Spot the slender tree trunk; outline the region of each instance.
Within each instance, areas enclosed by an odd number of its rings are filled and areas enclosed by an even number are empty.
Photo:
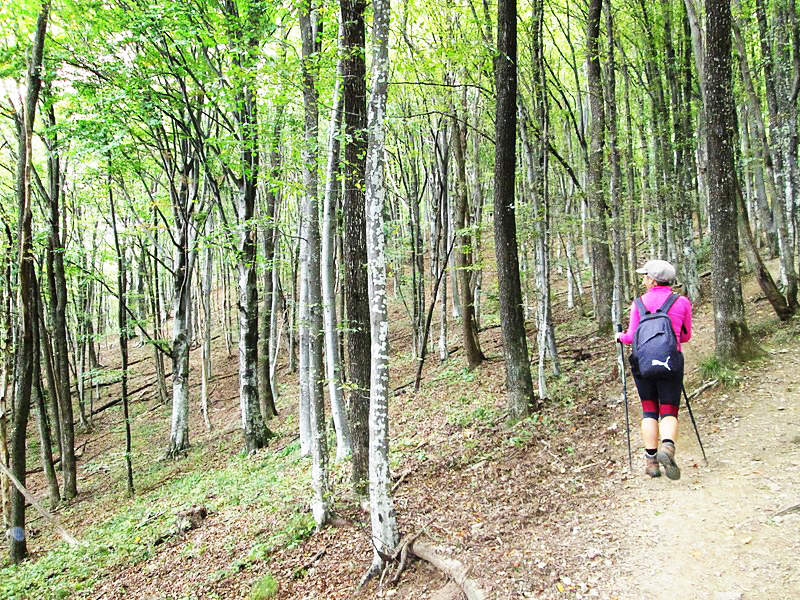
[[[299,246],[299,311],[298,334],[299,356],[299,403],[298,410],[301,456],[307,456],[311,453],[312,433],[311,408],[310,404],[312,392],[309,388],[312,381],[309,374],[310,368],[310,322],[311,318],[309,303],[308,283],[309,279],[308,268],[308,258],[309,246],[307,242],[307,230],[308,226],[305,203],[301,208]],[[303,203],[308,202],[304,197]]]
[[[11,473],[24,487],[26,480],[26,434],[30,409],[35,356],[35,329],[38,316],[32,237],[31,182],[32,141],[33,125],[41,84],[44,44],[50,8],[49,2],[43,2],[38,16],[27,75],[27,92],[21,114],[14,114],[18,131],[19,150],[16,178],[19,213],[18,220],[19,260],[19,304],[20,324],[17,355],[17,384],[15,394],[14,430],[12,436]],[[20,490],[13,488],[11,495],[11,510],[9,556],[12,563],[20,563],[27,555],[25,499]]]
[[[64,266],[65,247],[61,233],[62,218],[61,205],[61,170],[55,134],[50,132],[48,142],[50,149],[48,160],[50,183],[49,187],[50,219],[50,230],[49,247],[52,260],[48,262],[48,270],[51,274],[51,287],[50,291],[52,332],[52,337],[57,389],[51,390],[58,399],[58,405],[60,409],[60,428],[62,453],[63,493],[64,499],[69,500],[77,495],[77,468],[75,454],[75,438],[73,408],[70,382],[71,378],[68,352],[66,316],[67,300],[67,287]],[[47,112],[47,119],[54,131],[55,128],[55,115],[52,105]],[[82,421],[86,420],[84,414]]]
[[[437,230],[436,237],[438,244],[437,265],[441,273],[447,273],[449,261],[442,258],[450,244],[448,210],[449,202],[448,186],[449,176],[449,163],[450,153],[446,122],[440,121],[435,132],[434,144],[436,161],[435,165],[437,202],[436,206],[438,211],[436,219]],[[447,280],[444,276],[441,283],[441,295],[438,350],[440,361],[445,361],[449,357],[447,335],[448,331],[447,288]]]
[[[208,432],[212,429],[209,413],[209,385],[212,374],[212,359],[211,352],[212,330],[211,298],[213,273],[213,254],[214,250],[210,245],[204,249],[203,256],[204,265],[201,286],[201,301],[203,312],[203,322],[201,356],[201,382],[200,403],[204,421]],[[206,234],[213,232],[214,222],[213,213],[207,216],[205,226]]]
[[[757,0],[755,10],[758,26],[764,76],[764,87],[769,117],[770,145],[770,156],[775,178],[775,194],[773,198],[773,212],[778,232],[778,239],[781,262],[781,277],[785,287],[785,293],[789,307],[794,313],[797,309],[798,284],[794,256],[794,241],[792,237],[793,222],[791,217],[793,211],[790,179],[787,175],[787,161],[788,113],[784,98],[780,92],[783,88],[781,60],[777,60],[773,51],[773,41],[779,44],[785,44],[787,32],[777,18],[774,24],[767,23],[765,0]]]
[[[121,381],[121,395],[126,438],[125,456],[127,492],[129,498],[134,495],[134,488],[131,455],[131,433],[129,413],[128,382],[128,344],[127,303],[127,285],[126,262],[123,248],[120,244],[114,198],[112,188],[111,173],[109,169],[108,179],[109,193],[109,202],[114,238],[114,242],[117,259],[119,344],[120,348],[122,376]]]
[[[744,197],[739,183],[735,180],[736,190],[736,199],[738,211],[740,234],[745,246],[745,251],[754,269],[757,281],[763,292],[778,316],[783,321],[788,320],[793,314],[788,305],[786,300],[780,292],[758,251],[749,221]]]
[[[44,338],[44,318],[41,302],[39,308],[39,317],[37,321],[37,331],[35,335],[35,344],[34,353],[37,358],[34,362],[34,380],[32,390],[32,395],[35,399],[37,410],[37,419],[40,438],[40,456],[43,468],[47,481],[51,507],[57,506],[62,500],[54,464],[52,449],[52,440],[48,412],[46,405],[42,383],[41,362],[41,355],[48,350],[41,347],[41,343]],[[39,290],[35,290],[35,295],[41,297]],[[54,393],[52,385],[50,395]],[[56,407],[55,415],[59,416]]]
[[[605,11],[606,32],[608,44],[608,51],[605,85],[605,104],[608,116],[609,152],[611,164],[609,186],[609,191],[611,202],[611,223],[613,278],[613,285],[611,315],[612,321],[619,323],[622,319],[623,304],[627,302],[624,283],[625,278],[624,267],[625,250],[623,246],[626,238],[625,225],[622,214],[621,188],[622,184],[622,177],[618,139],[618,126],[616,89],[615,28],[611,4],[607,1],[603,3]]]
[[[321,50],[322,21],[318,12],[306,5],[300,12],[300,20],[303,54],[302,67],[305,122],[303,154],[303,173],[305,192],[303,200],[303,217],[306,228],[305,244],[308,330],[308,385],[311,431],[312,478],[313,496],[311,502],[313,516],[318,528],[324,526],[330,518],[324,402],[323,391],[324,364],[323,360],[324,348],[320,260],[321,244],[319,226],[318,180],[318,93],[316,87],[315,67],[312,63]]]
[[[263,285],[263,299],[260,314],[261,321],[258,353],[259,367],[258,383],[259,387],[259,398],[263,417],[265,421],[277,416],[272,369],[272,354],[270,345],[274,329],[275,314],[274,309],[276,294],[274,281],[277,269],[275,258],[276,251],[275,244],[277,231],[276,220],[279,197],[281,158],[280,147],[285,104],[280,102],[276,111],[272,137],[270,141],[270,176],[266,186],[264,209],[263,214],[266,225],[263,230],[263,250],[264,258]]]
[[[161,403],[166,404],[168,400],[168,394],[166,386],[166,371],[164,361],[163,343],[164,333],[162,316],[163,312],[160,288],[159,263],[159,245],[157,221],[157,216],[154,210],[154,238],[153,251],[150,269],[150,299],[154,322],[153,326],[154,338],[159,341],[158,348],[155,344],[153,349],[156,372],[158,395]]]
[[[335,83],[328,144],[328,159],[323,213],[323,226],[321,244],[321,270],[323,321],[325,340],[326,374],[332,415],[336,432],[337,444],[336,459],[341,460],[351,454],[350,430],[345,409],[341,375],[341,363],[336,304],[335,275],[336,239],[336,208],[339,188],[338,179],[341,125],[343,106],[341,94],[342,61],[341,57],[337,63],[337,78]]]
[[[461,127],[455,107],[453,107],[452,130],[452,144],[456,168],[456,197],[454,233],[458,250],[455,257],[455,264],[458,277],[457,289],[461,297],[460,306],[463,345],[468,369],[472,370],[481,364],[485,358],[480,346],[475,318],[473,291],[471,284],[472,261],[472,237],[469,230],[466,161],[467,134],[466,127]]]
[[[0,315],[0,333],[2,346],[0,348],[0,460],[5,466],[10,466],[8,427],[9,415],[13,412],[10,395],[13,352],[12,296],[11,290],[12,274],[12,252],[3,253],[4,264],[0,265],[6,282],[9,282],[2,296],[2,315]],[[0,469],[0,503],[2,507],[2,523],[6,531],[10,529],[10,511],[11,493],[10,482],[4,470]],[[9,250],[13,246],[13,237],[9,223],[3,223]]]
[[[533,392],[523,311],[518,259],[515,206],[517,60],[517,19],[516,0],[498,0],[498,55],[495,59],[495,81],[497,92],[495,135],[496,148],[495,159],[494,226],[500,313],[506,369],[507,405],[510,419],[515,420],[526,416],[531,408],[537,408]]]

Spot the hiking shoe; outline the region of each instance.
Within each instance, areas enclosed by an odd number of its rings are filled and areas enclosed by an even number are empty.
[[[657,462],[664,467],[664,470],[667,477],[672,480],[679,480],[681,475],[680,469],[674,459],[675,453],[675,447],[673,442],[662,442],[661,446],[656,456],[657,458]]]
[[[654,478],[656,477],[660,477],[661,473],[658,460],[656,455],[650,455],[645,452],[646,464],[645,473],[649,476]]]

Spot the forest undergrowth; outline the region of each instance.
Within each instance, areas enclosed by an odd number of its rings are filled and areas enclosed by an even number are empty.
[[[94,416],[94,429],[80,433],[79,498],[54,509],[55,516],[81,543],[68,547],[45,521],[30,512],[31,558],[20,565],[0,569],[0,598],[334,598],[371,597],[456,599],[460,593],[453,583],[426,563],[413,561],[392,585],[393,572],[357,593],[356,586],[371,561],[369,517],[351,495],[347,463],[329,464],[335,523],[317,533],[310,512],[310,461],[300,456],[297,428],[297,384],[285,364],[279,367],[279,416],[269,424],[277,436],[266,449],[249,456],[242,452],[236,372],[239,363],[217,336],[210,409],[212,430],[206,431],[198,406],[192,407],[191,450],[178,460],[163,459],[169,433],[169,407],[158,402],[155,388],[143,385],[154,377],[148,347],[133,350],[130,389],[143,388],[131,405],[136,496],[126,497],[124,431],[120,406],[113,406]],[[626,510],[631,486],[640,478],[638,452],[629,473],[617,355],[613,341],[596,335],[592,321],[557,312],[557,336],[564,374],[549,381],[550,394],[541,411],[509,427],[506,420],[501,339],[489,306],[480,339],[488,360],[475,371],[467,371],[456,345],[445,363],[429,355],[419,392],[413,392],[415,361],[408,353],[411,332],[399,325],[392,330],[391,469],[395,481],[394,498],[401,533],[421,536],[446,557],[460,561],[489,598],[635,598],[613,587],[626,572],[626,542],[618,525]],[[733,414],[720,414],[717,405],[740,385],[737,372],[714,364],[710,304],[696,307],[697,339],[687,347],[689,392],[715,376],[721,382],[699,394],[694,408],[708,447]],[[762,344],[775,353],[795,343],[798,323],[779,324],[751,284],[747,287],[749,319]],[[638,448],[636,393],[628,383],[634,449]],[[116,349],[109,341],[100,358],[111,369],[117,363]],[[41,498],[46,489],[40,472],[30,475],[31,490]],[[96,405],[100,407],[118,394],[117,385],[108,384]],[[693,456],[684,468],[688,478],[704,469]],[[31,434],[30,470],[36,470],[38,453]],[[200,371],[195,350],[192,367]]]

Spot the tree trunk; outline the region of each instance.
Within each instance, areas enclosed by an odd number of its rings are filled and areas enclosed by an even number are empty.
[[[607,208],[603,188],[603,180],[605,116],[598,44],[602,6],[602,0],[590,0],[587,20],[587,82],[591,117],[589,134],[590,144],[587,193],[590,213],[592,238],[591,249],[593,278],[595,289],[595,319],[600,333],[610,333],[612,329],[612,297],[613,269],[610,257],[606,222]]]
[[[153,330],[155,339],[159,340],[158,345],[154,345],[153,351],[156,370],[157,386],[159,399],[162,404],[166,404],[168,400],[168,394],[166,386],[166,373],[163,348],[164,344],[163,313],[159,271],[159,246],[157,220],[157,215],[154,209],[154,237],[153,252],[150,267],[150,295],[151,309],[154,319]]]
[[[383,219],[386,192],[385,171],[385,137],[389,68],[388,42],[389,38],[389,0],[374,0],[372,76],[372,89],[368,112],[368,150],[367,154],[366,209],[371,345],[370,409],[369,414],[369,443],[370,447],[369,484],[372,542],[374,548],[372,570],[383,566],[383,556],[393,551],[399,540],[396,516],[391,496],[391,482],[389,468],[388,398],[389,330],[386,296],[386,244]]]
[[[203,311],[203,323],[201,353],[201,382],[200,403],[204,421],[208,432],[212,429],[208,408],[209,404],[209,383],[212,376],[212,359],[211,355],[212,323],[211,301],[213,272],[213,256],[214,248],[209,245],[204,250],[204,262],[203,275],[201,283],[201,303]],[[206,218],[206,236],[213,232],[214,222],[213,213]]]
[[[298,334],[299,356],[299,402],[298,409],[299,429],[301,456],[307,456],[311,453],[312,433],[311,410],[310,404],[312,392],[309,388],[312,382],[309,375],[310,367],[310,314],[308,286],[308,258],[309,246],[307,242],[307,229],[308,225],[305,204],[308,200],[304,198],[299,217],[300,224],[299,247],[299,307]]]
[[[466,169],[466,160],[467,134],[466,127],[462,128],[455,107],[452,107],[452,143],[456,168],[456,198],[454,232],[457,248],[455,262],[458,279],[457,289],[460,296],[462,338],[468,370],[472,370],[481,364],[485,358],[480,346],[475,318],[473,291],[471,280],[473,262],[472,237],[470,232]]]
[[[120,243],[111,178],[111,172],[109,167],[108,182],[109,202],[114,239],[114,244],[117,257],[119,346],[120,346],[122,375],[121,380],[121,395],[126,438],[125,454],[127,493],[128,497],[132,497],[134,493],[133,477],[131,455],[131,434],[129,412],[128,383],[128,345],[127,304],[127,287],[126,262],[123,248]]]
[[[775,178],[775,194],[773,198],[773,212],[778,232],[778,239],[781,262],[781,277],[785,286],[785,293],[789,307],[794,313],[797,308],[798,284],[794,258],[794,241],[792,237],[793,222],[791,216],[794,213],[789,173],[790,169],[787,164],[788,138],[790,136],[786,100],[781,92],[785,87],[780,49],[780,45],[786,43],[787,32],[778,18],[773,24],[767,23],[765,0],[757,0],[755,13],[757,18],[764,76],[764,88],[766,95],[769,118],[770,152]],[[773,40],[778,46],[778,54],[777,61],[773,51]]]
[[[319,225],[318,182],[318,96],[313,62],[321,49],[322,22],[318,12],[307,5],[299,11],[302,42],[302,67],[305,122],[303,153],[303,174],[305,191],[302,210],[306,228],[305,244],[306,248],[306,270],[308,329],[308,385],[311,431],[312,477],[313,496],[311,502],[312,512],[318,528],[324,526],[330,517],[327,460],[327,446],[323,392],[324,363],[323,358],[324,349],[320,257],[321,247]]]
[[[34,380],[32,388],[32,395],[35,399],[38,416],[38,426],[40,437],[40,456],[43,468],[47,481],[51,507],[57,506],[62,500],[58,481],[54,466],[52,447],[52,437],[49,422],[49,418],[42,386],[41,359],[42,355],[48,350],[41,347],[45,336],[45,327],[41,303],[38,304],[39,316],[36,327],[34,353],[37,358],[34,362]],[[35,296],[41,297],[39,290],[35,290]],[[55,393],[52,386],[50,396]],[[58,417],[57,406],[54,414]]]
[[[53,350],[57,389],[51,390],[57,399],[60,412],[60,427],[62,455],[63,494],[65,501],[77,496],[77,468],[75,456],[75,440],[73,408],[70,381],[71,381],[67,339],[67,287],[64,266],[65,247],[61,233],[62,218],[61,205],[61,170],[55,133],[51,132],[47,141],[50,148],[48,159],[50,183],[49,187],[50,223],[49,251],[52,258],[48,263],[51,285],[50,293]],[[55,131],[55,114],[51,104],[47,114],[47,120]],[[85,422],[85,415],[81,420]]]
[[[754,268],[757,281],[763,292],[778,316],[783,321],[790,319],[793,313],[789,308],[786,300],[780,292],[758,251],[748,217],[747,209],[740,185],[735,180],[736,192],[736,198],[741,235],[743,239],[746,253]]]
[[[238,123],[246,132],[241,158],[246,173],[240,183],[238,198],[238,217],[241,229],[238,252],[239,256],[238,306],[239,320],[239,385],[242,426],[246,451],[252,452],[265,446],[269,436],[262,415],[259,401],[257,376],[258,370],[258,297],[256,279],[256,244],[257,230],[254,220],[257,183],[258,153],[255,135],[256,122],[255,111],[255,98],[246,92],[244,105],[248,115]]]
[[[192,249],[194,237],[190,215],[179,207],[187,205],[181,201],[175,212],[181,214],[182,218],[176,238],[174,278],[174,309],[172,343],[172,410],[170,440],[166,455],[173,458],[185,453],[189,447],[189,352],[191,344],[191,280],[194,263]],[[181,197],[188,197],[189,189],[182,189],[180,193]]]
[[[9,417],[12,411],[9,391],[11,384],[13,350],[12,295],[11,291],[12,273],[12,253],[3,253],[4,262],[0,266],[7,285],[2,295],[2,314],[0,314],[0,341],[1,345],[0,368],[0,462],[6,466],[10,466],[8,427]],[[0,503],[2,507],[2,523],[6,530],[10,527],[10,482],[4,471],[0,470]],[[13,237],[9,223],[3,223],[4,228],[9,248],[13,248]]]
[[[365,32],[364,16],[366,0],[340,0],[342,20],[344,32],[342,46],[344,65],[343,91],[345,132],[343,213],[344,217],[344,253],[348,338],[347,342],[348,358],[349,393],[347,398],[348,418],[351,427],[353,460],[353,487],[357,496],[364,497],[367,493],[369,458],[369,405],[370,359],[369,329],[370,315],[367,276],[364,266],[367,260],[364,202],[366,141],[365,132],[367,124],[366,101]]]
[[[440,120],[437,126],[434,140],[435,160],[434,172],[435,176],[436,209],[437,213],[435,221],[436,227],[436,239],[438,244],[436,264],[440,273],[447,274],[448,259],[442,259],[450,243],[448,211],[449,201],[448,192],[449,170],[449,141],[446,122]],[[447,335],[448,326],[447,293],[447,280],[445,275],[441,282],[441,295],[438,350],[440,361],[445,361],[449,357]]]
[[[275,403],[274,384],[272,372],[272,354],[270,345],[274,328],[275,313],[274,308],[276,293],[274,281],[277,271],[275,242],[278,229],[276,225],[277,207],[279,199],[280,170],[282,161],[280,148],[285,104],[280,102],[275,113],[272,138],[270,142],[270,176],[266,186],[263,214],[266,225],[263,229],[263,250],[264,260],[263,283],[263,299],[260,314],[261,321],[258,352],[259,368],[258,382],[259,388],[259,398],[263,417],[266,421],[278,415]]]
[[[506,369],[507,403],[509,419],[516,420],[526,416],[531,408],[537,409],[533,392],[523,311],[518,258],[515,205],[517,61],[517,21],[516,0],[498,0],[498,55],[495,59],[495,81],[497,92],[495,135],[496,148],[495,159],[494,226],[500,313]]]
[[[326,373],[332,415],[336,432],[337,444],[336,460],[342,460],[351,454],[350,430],[345,409],[341,373],[341,357],[339,351],[339,338],[337,317],[335,284],[336,280],[335,268],[336,264],[336,209],[339,185],[338,180],[341,124],[343,107],[341,92],[342,61],[340,57],[337,63],[337,78],[335,83],[331,115],[323,215],[323,227],[321,245],[321,270],[323,321],[325,341]]]
[[[734,111],[731,74],[731,10],[728,0],[706,0],[707,28],[706,64],[714,64],[715,68],[706,70],[706,113],[708,120],[708,173],[712,258],[712,276],[716,353],[723,360],[745,360],[760,352],[746,325],[739,270],[739,243],[737,231],[736,187],[733,154],[734,126]]]
[[[622,184],[621,160],[618,139],[617,99],[616,95],[615,28],[610,0],[603,3],[605,11],[606,31],[608,46],[607,65],[605,83],[605,105],[608,116],[609,152],[611,164],[609,186],[611,205],[612,246],[613,282],[611,315],[612,321],[618,323],[622,321],[623,306],[628,300],[624,284],[625,276],[624,263],[625,255],[624,242],[626,238],[625,225],[622,214],[621,188]]]
[[[38,16],[27,77],[27,92],[21,114],[14,115],[17,124],[19,149],[16,177],[18,206],[19,274],[19,302],[20,324],[17,355],[17,381],[15,395],[14,431],[12,436],[11,473],[24,487],[26,480],[26,435],[30,409],[35,356],[35,329],[38,316],[32,235],[31,186],[32,136],[36,107],[41,86],[41,72],[45,37],[50,9],[49,2],[43,2]],[[11,508],[9,556],[12,563],[19,563],[27,556],[25,498],[16,487],[11,494]]]

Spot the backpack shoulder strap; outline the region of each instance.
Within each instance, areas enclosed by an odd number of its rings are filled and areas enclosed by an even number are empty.
[[[661,307],[657,312],[667,313],[668,311],[677,300],[679,297],[679,295],[673,292],[665,301]]]
[[[649,312],[643,302],[641,297],[637,297],[635,300],[635,304],[637,308],[639,313],[640,319],[644,317]]]

